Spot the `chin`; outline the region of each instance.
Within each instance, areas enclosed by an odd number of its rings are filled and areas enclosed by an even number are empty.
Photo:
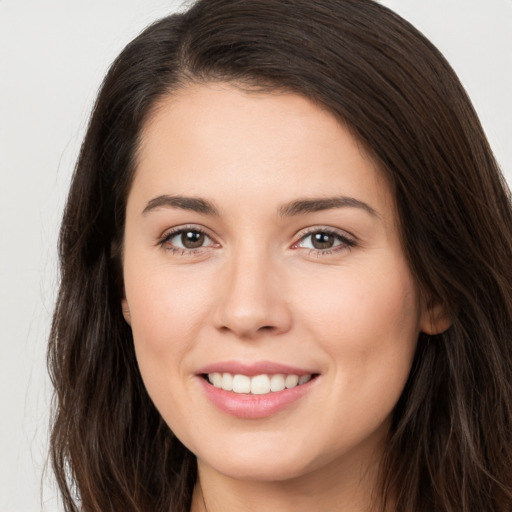
[[[274,457],[263,461],[259,458],[251,459],[244,456],[243,458],[219,461],[214,461],[210,464],[206,461],[203,462],[217,472],[232,479],[259,482],[280,482],[295,479],[308,473],[309,469],[297,461],[282,460],[278,460]]]
[[[203,453],[198,452],[198,462],[211,468],[221,474],[235,479],[242,480],[266,482],[276,481],[284,481],[297,478],[318,469],[319,462],[305,450],[304,443],[280,439],[275,442],[269,442],[260,438],[251,442],[248,438],[245,443],[226,443],[228,446],[217,445],[215,451],[207,450]]]

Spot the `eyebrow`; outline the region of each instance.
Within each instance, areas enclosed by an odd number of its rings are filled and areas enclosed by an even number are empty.
[[[285,217],[295,216],[325,210],[339,208],[358,208],[363,210],[375,217],[379,217],[378,213],[368,204],[352,197],[340,196],[326,198],[312,198],[296,200],[281,206],[278,211],[280,216]],[[147,204],[142,213],[144,215],[155,209],[162,208],[174,208],[197,212],[204,215],[219,216],[219,212],[215,205],[209,201],[201,198],[193,197],[181,196],[161,195],[150,200]]]
[[[368,204],[352,197],[340,196],[334,196],[336,197],[324,198],[312,198],[297,200],[282,206],[279,210],[280,215],[284,217],[305,214],[325,210],[339,208],[358,208],[363,210],[375,217],[379,217],[378,213]]]
[[[150,200],[147,204],[142,213],[144,215],[153,210],[164,207],[170,208],[174,208],[192,211],[205,215],[218,216],[219,213],[216,207],[210,202],[201,198],[180,196],[161,195]]]

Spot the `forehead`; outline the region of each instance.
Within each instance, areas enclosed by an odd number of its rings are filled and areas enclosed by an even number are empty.
[[[214,196],[213,201],[235,198],[259,199],[259,205],[275,200],[281,202],[290,201],[298,197],[317,197],[343,194],[378,203],[378,209],[394,210],[389,187],[381,172],[352,135],[329,111],[301,95],[288,92],[248,92],[229,84],[217,83],[189,86],[161,100],[146,123],[142,133],[135,178],[132,191],[148,199],[161,193],[206,196]]]

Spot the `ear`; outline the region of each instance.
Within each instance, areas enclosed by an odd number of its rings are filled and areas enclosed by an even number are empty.
[[[451,316],[445,306],[439,302],[432,299],[425,300],[425,305],[422,312],[420,330],[424,333],[430,335],[435,335],[443,333],[451,326],[452,322]]]
[[[123,298],[122,301],[122,310],[123,316],[128,325],[132,326],[131,325],[131,319],[130,310],[126,298]]]

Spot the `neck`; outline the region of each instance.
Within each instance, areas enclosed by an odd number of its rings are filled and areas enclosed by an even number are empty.
[[[369,467],[364,468],[353,466],[323,468],[295,478],[281,481],[262,481],[240,480],[219,473],[198,460],[198,483],[194,491],[191,512],[261,512],[271,510],[275,512],[309,512],[313,510],[325,510],[340,512],[367,512],[379,510],[378,493],[378,464],[374,463]]]

